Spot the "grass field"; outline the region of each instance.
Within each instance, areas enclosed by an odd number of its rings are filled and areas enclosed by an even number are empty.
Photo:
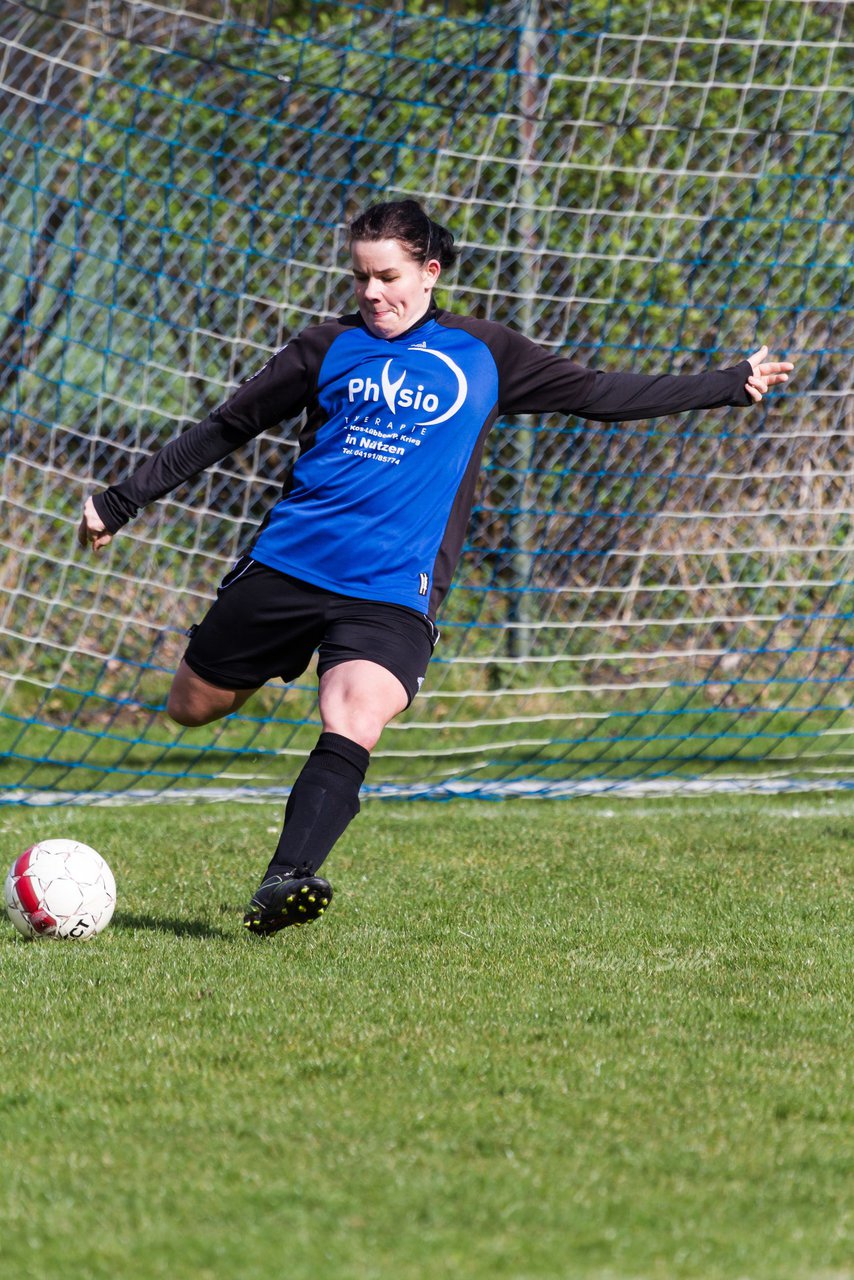
[[[15,1280],[51,1274],[171,1280],[421,1280],[500,1277],[581,1280],[839,1280],[854,1276],[854,982],[852,978],[854,799],[815,796],[632,802],[368,804],[327,866],[337,897],[324,921],[265,940],[245,936],[239,918],[279,819],[271,806],[3,810],[0,825],[7,863],[36,836],[71,834],[100,848],[115,869],[121,899],[112,927],[94,943],[26,943],[5,923],[0,930],[2,973],[2,1271]]]

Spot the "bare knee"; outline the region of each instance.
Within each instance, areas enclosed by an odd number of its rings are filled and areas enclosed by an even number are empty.
[[[322,731],[338,734],[359,744],[369,752],[373,750],[380,738],[387,722],[371,713],[352,706],[337,708],[329,714],[321,715]]]
[[[179,696],[170,691],[166,706],[167,715],[176,723],[184,727],[200,727],[221,717],[222,713],[205,713],[198,709],[186,705]]]
[[[406,692],[401,683],[385,669],[369,661],[354,660],[339,665],[326,672],[320,681],[320,710],[323,729],[346,737],[371,751],[378,741],[386,724],[406,707],[408,700]]]
[[[229,690],[211,684],[199,677],[182,661],[174,677],[167,700],[166,712],[175,723],[188,728],[200,727],[224,717],[240,707],[256,690]]]

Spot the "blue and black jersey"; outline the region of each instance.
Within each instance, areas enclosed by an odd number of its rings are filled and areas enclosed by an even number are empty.
[[[392,339],[374,336],[357,314],[309,327],[280,350],[221,406],[148,459],[129,479],[95,496],[95,507],[109,532],[114,533],[141,508],[221,460],[248,440],[304,412],[298,455],[281,497],[268,514],[250,549],[254,559],[302,580],[349,596],[403,605],[433,617],[449,587],[465,535],[487,433],[499,414],[561,412],[604,422],[650,418],[687,410],[753,403],[744,387],[752,369],[746,359],[734,367],[691,375],[642,375],[596,371],[554,355],[503,325],[433,308],[410,330]]]

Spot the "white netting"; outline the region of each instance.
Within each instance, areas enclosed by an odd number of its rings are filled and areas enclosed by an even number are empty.
[[[184,636],[279,488],[293,456],[294,423],[266,436],[148,512],[96,563],[76,552],[72,536],[84,490],[120,478],[136,461],[202,415],[304,324],[351,306],[343,227],[360,206],[379,197],[415,194],[455,230],[464,254],[441,300],[519,326],[538,342],[602,367],[651,371],[700,368],[738,358],[764,340],[799,359],[790,393],[755,410],[605,427],[557,418],[500,422],[489,443],[469,540],[442,620],[443,639],[421,697],[381,741],[370,776],[377,787],[543,792],[719,777],[852,782],[852,475],[851,162],[854,47],[850,5],[830,2],[529,4],[145,3],[140,0],[7,4],[0,15],[3,275],[0,296],[4,516],[0,558],[1,729],[6,796],[286,785],[317,730],[310,679],[286,697],[271,688],[236,718],[203,733],[178,734],[159,713]]]

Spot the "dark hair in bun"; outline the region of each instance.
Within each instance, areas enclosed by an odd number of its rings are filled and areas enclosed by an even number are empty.
[[[422,264],[435,259],[443,269],[452,265],[457,257],[453,235],[445,227],[431,219],[419,203],[412,198],[399,201],[380,203],[370,206],[354,219],[349,226],[349,241],[376,241],[388,239],[397,240],[414,260]]]

